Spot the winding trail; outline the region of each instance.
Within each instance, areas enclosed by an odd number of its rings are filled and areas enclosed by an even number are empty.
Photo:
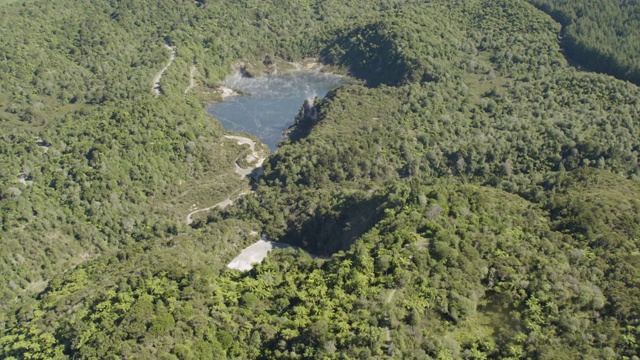
[[[171,65],[175,59],[176,55],[176,52],[174,47],[172,47],[165,43],[165,47],[171,51],[171,54],[167,63],[163,69],[154,77],[153,82],[152,91],[154,91],[156,96],[160,96],[162,92],[160,84],[161,79],[164,74]]]
[[[249,163],[254,163],[254,167],[244,168],[240,167],[237,160],[235,161],[236,173],[240,175],[241,179],[251,174],[252,171],[257,168],[260,168],[266,158],[266,154],[261,151],[260,152],[256,151],[255,147],[256,145],[255,141],[245,137],[237,136],[225,135],[225,138],[230,139],[237,140],[237,145],[249,145],[251,152],[250,154],[246,156],[246,161]]]
[[[226,199],[212,206],[206,208],[200,209],[193,211],[187,215],[186,220],[187,224],[189,225],[193,223],[193,221],[192,216],[198,213],[213,210],[211,209],[218,208],[223,209],[227,207],[228,206],[233,204],[233,200],[229,198]]]
[[[228,139],[236,140],[238,145],[249,145],[251,152],[250,154],[246,156],[246,162],[254,164],[247,168],[243,168],[238,165],[238,159],[234,161],[236,169],[235,172],[243,178],[249,175],[257,168],[261,167],[267,155],[261,151],[256,151],[256,145],[255,141],[249,138],[240,136],[225,135],[224,137]],[[223,209],[233,204],[233,199],[231,198],[235,192],[235,191],[224,200],[207,208],[197,209],[187,214],[186,219],[187,224],[189,225],[193,223],[192,217],[197,213],[209,211],[215,208]],[[251,190],[246,190],[241,192],[240,192],[236,198],[249,194]]]
[[[197,69],[195,64],[191,66],[190,73],[190,81],[189,86],[185,89],[184,94],[186,94],[196,86],[196,84],[194,78]]]

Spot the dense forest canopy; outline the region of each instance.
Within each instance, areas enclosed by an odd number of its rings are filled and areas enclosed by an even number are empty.
[[[624,48],[639,28],[627,11],[635,4],[531,0],[553,18],[523,0],[344,1],[131,1],[54,0],[0,4],[0,270],[0,357],[11,359],[121,358],[198,359],[426,359],[538,358],[543,359],[637,359],[640,352],[640,164],[640,89],[633,83],[577,69],[566,61],[561,47],[576,61],[620,78],[634,80],[635,43]],[[260,180],[240,179],[233,169],[249,150],[225,137],[225,130],[203,110],[207,102],[221,100],[217,85],[240,63],[258,73],[267,66],[282,66],[314,57],[361,80],[343,85],[312,104],[314,117],[301,110],[290,136],[266,162]],[[260,235],[299,247],[273,251],[265,261],[246,273],[228,269],[224,265]],[[236,203],[186,221],[191,210],[210,206],[226,198]],[[159,94],[152,90],[159,75]]]
[[[565,26],[562,34],[565,47],[568,55],[578,63],[593,70],[614,75],[619,78],[628,80],[636,84],[640,84],[640,40],[640,5],[637,1],[621,0],[600,1],[596,0],[583,0],[579,1],[561,0],[528,0],[533,4],[551,15]]]

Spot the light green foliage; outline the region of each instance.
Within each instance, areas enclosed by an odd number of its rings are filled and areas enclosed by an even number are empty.
[[[607,76],[578,71],[567,64],[558,45],[559,24],[523,1],[363,1],[353,4],[342,1],[155,1],[88,2],[59,0],[33,7],[13,5],[0,8],[0,15],[7,30],[0,43],[0,112],[4,131],[0,139],[1,274],[0,358],[333,359],[635,358],[639,351],[640,186],[638,182],[639,87]],[[222,128],[203,112],[201,100],[211,96],[211,88],[239,61],[259,63],[267,56],[290,61],[312,56],[345,68],[363,83],[341,86],[316,103],[319,118],[313,124],[303,123],[268,161],[254,193],[237,199],[234,205],[185,226],[185,214],[195,201],[214,203],[248,186],[233,174],[233,163],[243,150],[224,142]],[[253,239],[254,230],[322,256],[317,258],[294,248],[273,251],[263,263],[243,274],[223,266]],[[176,59],[163,77],[161,97],[151,94],[151,79],[165,65],[169,53],[163,42],[176,48]],[[184,96],[191,64],[198,66],[199,90]]]

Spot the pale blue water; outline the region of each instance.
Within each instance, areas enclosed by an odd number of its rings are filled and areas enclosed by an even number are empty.
[[[328,91],[346,82],[345,78],[337,75],[312,71],[297,71],[277,75],[265,76],[254,78],[244,78],[238,75],[232,76],[225,80],[225,86],[250,93],[250,95],[228,97],[225,101],[210,104],[207,110],[210,114],[221,121],[225,129],[237,132],[245,132],[256,136],[274,152],[279,142],[284,139],[282,132],[294,123],[294,119],[306,99],[311,99],[316,96],[324,97]]]

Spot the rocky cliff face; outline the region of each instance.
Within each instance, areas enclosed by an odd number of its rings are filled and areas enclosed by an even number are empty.
[[[319,108],[322,101],[319,97],[315,97],[312,99],[306,99],[298,114],[295,119],[295,124],[299,126],[311,126],[317,122],[318,118]]]
[[[322,99],[315,97],[312,99],[306,99],[303,104],[297,115],[296,115],[294,124],[286,130],[283,133],[288,136],[291,141],[295,142],[307,136],[313,127],[319,120],[320,107],[322,103]]]

